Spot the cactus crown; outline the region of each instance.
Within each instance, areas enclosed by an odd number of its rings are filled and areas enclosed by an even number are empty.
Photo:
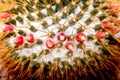
[[[84,69],[86,65],[98,65],[96,58],[103,59],[112,55],[112,52],[108,50],[107,46],[109,46],[119,41],[115,37],[113,37],[119,33],[119,29],[118,25],[114,22],[112,18],[118,18],[119,16],[116,11],[119,11],[119,7],[117,7],[117,4],[108,4],[107,2],[100,0],[15,0],[16,3],[17,4],[8,10],[9,11],[3,12],[8,14],[10,15],[6,17],[2,17],[5,18],[5,27],[2,31],[8,34],[5,36],[6,40],[6,47],[11,47],[12,49],[10,53],[10,55],[13,59],[18,60],[22,59],[23,64],[26,60],[30,60],[29,64],[33,67],[41,66],[45,67],[47,66],[51,69],[47,72],[51,74],[51,70],[54,69],[60,68],[60,70],[72,67],[72,69],[76,68],[76,66],[80,66],[82,65]]]

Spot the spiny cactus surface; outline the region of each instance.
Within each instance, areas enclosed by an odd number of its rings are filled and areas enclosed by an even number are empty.
[[[4,21],[5,25],[2,33],[0,37],[1,40],[5,39],[5,46],[8,50],[3,56],[3,60],[5,60],[5,65],[8,65],[9,73],[14,74],[12,73],[17,73],[16,80],[36,79],[41,80],[45,79],[56,80],[70,80],[74,79],[76,80],[80,79],[87,80],[92,79],[90,80],[96,79],[101,80],[110,79],[112,74],[115,72],[110,69],[119,70],[115,64],[114,59],[116,63],[119,59],[120,54],[118,46],[114,44],[119,44],[120,33],[119,25],[120,27],[119,12],[119,4],[111,3],[101,0],[13,0],[15,4],[1,15],[1,17]],[[112,49],[111,46],[115,46]]]

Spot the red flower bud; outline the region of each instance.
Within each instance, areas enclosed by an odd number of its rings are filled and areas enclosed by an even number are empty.
[[[105,29],[109,29],[110,28],[110,24],[108,20],[107,22],[106,20],[102,22],[102,26],[103,25]]]
[[[70,50],[74,48],[74,44],[71,42],[67,42],[65,46],[66,48],[66,49]]]
[[[28,33],[27,40],[29,43],[33,43],[34,41],[34,36],[31,32],[29,35]]]
[[[60,42],[64,42],[66,39],[66,35],[62,32],[58,34],[57,38]]]
[[[16,36],[14,41],[17,46],[22,45],[24,41],[23,36]]]
[[[46,42],[46,47],[50,49],[54,48],[55,47],[55,43],[52,39],[48,39]]]
[[[98,39],[103,39],[105,37],[105,33],[101,30],[99,30],[98,32],[97,30],[96,37]]]
[[[81,43],[85,41],[86,39],[86,35],[84,33],[80,32],[76,35],[76,40]]]

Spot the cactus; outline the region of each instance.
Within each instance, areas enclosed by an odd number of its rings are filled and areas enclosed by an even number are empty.
[[[91,80],[95,79],[104,80],[111,79],[112,74],[115,74],[115,70],[120,70],[117,66],[120,59],[119,45],[120,43],[120,32],[119,25],[120,27],[119,12],[119,4],[116,2],[112,2],[100,0],[14,0],[13,2],[15,5],[11,7],[6,11],[5,10],[1,16],[2,20],[3,18],[4,26],[3,31],[0,36],[0,41],[4,41],[4,48],[8,50],[2,53],[2,58],[5,66],[7,65],[9,75],[10,74],[16,74],[14,80],[33,80],[31,79],[40,80],[71,80],[76,79],[74,80],[82,79]]]

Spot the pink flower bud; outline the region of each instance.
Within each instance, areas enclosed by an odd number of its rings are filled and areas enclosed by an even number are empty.
[[[2,19],[6,19],[11,18],[11,14],[10,14],[6,12],[2,14],[1,17]]]
[[[12,31],[14,30],[14,26],[10,25],[6,25],[3,30],[3,32]]]

